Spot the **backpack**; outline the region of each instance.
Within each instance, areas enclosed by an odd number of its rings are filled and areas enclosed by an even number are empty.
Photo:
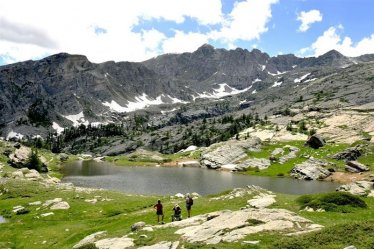
[[[190,197],[189,196],[187,204],[191,206],[193,205],[193,199]]]

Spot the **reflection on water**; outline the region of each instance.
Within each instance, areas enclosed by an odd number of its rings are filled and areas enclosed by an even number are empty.
[[[228,172],[223,172],[198,168],[175,168],[153,167],[118,167],[106,162],[84,161],[77,161],[63,167],[64,182],[71,182],[77,186],[117,190],[129,193],[144,194],[173,195],[177,193],[196,192],[203,195],[211,194],[238,187],[243,187],[249,185],[257,185],[275,192],[294,194],[302,194],[322,192],[334,191],[338,184],[328,182],[312,181],[306,181],[287,178],[277,178],[239,175]]]
[[[4,217],[0,215],[0,225],[2,223],[6,223],[7,221]]]

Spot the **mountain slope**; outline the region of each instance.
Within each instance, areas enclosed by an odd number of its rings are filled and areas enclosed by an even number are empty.
[[[315,80],[327,77],[344,67],[373,60],[374,55],[366,55],[355,58],[346,57],[336,51],[331,51],[319,57],[299,58],[293,55],[281,55],[273,57],[256,49],[250,51],[238,48],[234,50],[217,49],[205,44],[192,53],[174,54],[165,54],[141,63],[123,62],[108,62],[97,64],[89,62],[85,56],[60,53],[38,61],[27,61],[0,67],[0,126],[3,136],[9,135],[11,131],[31,135],[46,135],[47,131],[58,130],[68,126],[93,123],[122,122],[124,116],[133,111],[141,110],[150,106],[159,106],[157,114],[162,109],[170,110],[185,103],[184,108],[193,108],[197,99],[212,99],[213,106],[215,99],[236,94],[241,101],[252,101],[264,98],[280,99],[289,94],[296,84],[312,84]]]

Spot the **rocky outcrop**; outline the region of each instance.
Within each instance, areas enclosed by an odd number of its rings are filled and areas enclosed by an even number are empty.
[[[247,201],[247,204],[252,207],[259,208],[264,208],[269,206],[275,203],[276,202],[275,197],[276,197],[275,195],[265,194],[261,194],[254,197],[250,200]]]
[[[213,169],[217,169],[226,164],[231,164],[245,157],[246,157],[246,152],[252,150],[257,150],[260,148],[261,140],[257,138],[250,138],[250,139],[239,141],[235,140],[231,140],[226,142],[215,144],[209,147],[202,155],[200,161],[201,165]]]
[[[87,236],[80,241],[75,245],[74,244],[73,249],[76,249],[83,248],[91,244],[92,244],[99,239],[105,236],[107,232],[105,231],[100,231],[98,232],[97,232]]]
[[[31,150],[29,147],[21,146],[15,150],[15,152],[9,155],[9,164],[14,167],[19,168],[25,167],[26,164],[29,156],[31,154]]]
[[[319,135],[315,134],[311,136],[310,136],[305,144],[305,145],[315,149],[317,149],[325,145],[326,143],[326,141]]]
[[[348,166],[357,170],[359,171],[357,172],[369,171],[370,169],[369,167],[356,161],[349,161],[348,163],[347,161],[347,166]]]
[[[365,181],[356,181],[356,182],[340,186],[336,189],[337,191],[344,192],[348,192],[354,195],[365,196],[367,196],[373,193],[374,193],[374,189],[373,182]]]
[[[300,150],[296,147],[288,145],[284,146],[285,151],[288,151],[288,154],[284,155],[279,158],[279,163],[282,164],[286,163],[289,160],[297,157],[297,154]]]
[[[260,170],[267,169],[271,164],[270,160],[269,159],[259,158],[253,158],[251,159],[245,160],[245,161],[239,164],[234,167],[234,171],[244,171],[248,168],[257,168]]]
[[[355,147],[356,148],[349,148],[332,156],[333,159],[340,160],[353,161],[357,159],[357,158],[361,156],[361,150],[359,148]]]
[[[48,200],[44,202],[42,206],[44,207],[48,207],[52,210],[65,210],[70,208],[70,206],[67,202],[62,200],[62,198],[56,198],[54,199]]]
[[[312,231],[317,227],[309,220],[301,217],[290,211],[282,209],[269,209],[265,208],[261,209],[255,209],[250,208],[242,210],[232,211],[228,210],[211,213],[195,217],[178,222],[164,225],[164,226],[177,227],[181,228],[175,232],[180,235],[189,243],[197,243],[216,244],[222,242],[235,242],[242,239],[248,235],[266,231],[283,231],[287,232],[294,231]]]
[[[135,245],[134,243],[134,239],[126,237],[123,237],[119,238],[109,238],[100,240],[95,242],[94,245],[99,249],[120,249],[131,248]]]
[[[314,180],[323,179],[331,175],[331,173],[326,167],[332,166],[332,164],[324,160],[318,159],[308,159],[308,160],[300,164],[295,165],[295,166],[291,171],[291,176],[297,178],[297,179],[310,180]]]
[[[33,181],[37,181],[42,179],[42,178],[38,171],[31,169],[31,170],[27,168],[22,168],[17,170],[13,172],[12,173],[12,177],[16,179],[25,179]]]

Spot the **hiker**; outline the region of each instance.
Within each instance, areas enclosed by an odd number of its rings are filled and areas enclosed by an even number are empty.
[[[189,195],[191,194],[187,194],[186,201],[186,207],[188,214],[188,218],[190,218],[191,214],[191,208],[193,204],[193,200],[191,196]]]
[[[158,199],[157,204],[154,205],[155,210],[156,208],[157,222],[160,223],[160,215],[161,217],[161,224],[165,224],[164,223],[163,207],[160,200],[159,201]]]
[[[174,214],[172,216],[172,222],[175,221],[180,221],[181,219],[181,209],[179,205],[177,203],[173,208]]]

